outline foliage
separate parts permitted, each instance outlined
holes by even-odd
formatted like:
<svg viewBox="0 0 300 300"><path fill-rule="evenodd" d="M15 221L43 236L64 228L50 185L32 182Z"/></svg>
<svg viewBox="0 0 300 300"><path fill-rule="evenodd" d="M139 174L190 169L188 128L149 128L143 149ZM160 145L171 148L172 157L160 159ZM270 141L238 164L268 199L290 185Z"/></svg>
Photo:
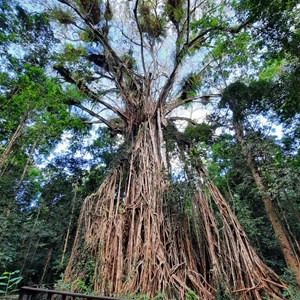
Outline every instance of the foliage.
<svg viewBox="0 0 300 300"><path fill-rule="evenodd" d="M197 95L197 92L201 86L201 74L190 74L185 80L182 87L181 96L180 100L185 100L189 98L192 98Z"/></svg>
<svg viewBox="0 0 300 300"><path fill-rule="evenodd" d="M185 294L185 298L188 300L195 300L199 299L199 298L196 293L192 290L188 290Z"/></svg>
<svg viewBox="0 0 300 300"><path fill-rule="evenodd" d="M283 276L287 283L288 281L288 288L285 290L284 290L282 295L283 299L298 300L300 299L300 293L298 288L295 282L294 277L290 270L286 270Z"/></svg>
<svg viewBox="0 0 300 300"><path fill-rule="evenodd" d="M212 129L209 125L204 123L199 123L201 124L193 125L188 125L185 129L183 137L190 141L191 141L195 144L202 142L207 144L209 145L212 141Z"/></svg>
<svg viewBox="0 0 300 300"><path fill-rule="evenodd" d="M22 276L20 276L20 271L18 270L12 272L4 271L0 277L0 295L4 296L4 297L8 296L8 295L16 292L18 286L22 280Z"/></svg>
<svg viewBox="0 0 300 300"><path fill-rule="evenodd" d="M252 1L244 0L238 2L237 11L241 12L243 16L246 16L255 20L261 22L261 27L260 38L268 39L271 45L279 47L281 46L284 50L290 51L299 56L299 49L293 48L299 39L299 35L298 31L291 28L292 23L298 29L299 19L299 9L297 1L275 1L271 3L267 1Z"/></svg>

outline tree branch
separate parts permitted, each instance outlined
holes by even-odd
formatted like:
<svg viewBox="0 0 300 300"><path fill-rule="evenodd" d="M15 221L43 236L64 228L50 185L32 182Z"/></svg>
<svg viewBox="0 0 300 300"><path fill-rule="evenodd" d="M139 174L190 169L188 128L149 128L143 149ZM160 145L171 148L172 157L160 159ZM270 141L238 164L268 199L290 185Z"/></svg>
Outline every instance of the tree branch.
<svg viewBox="0 0 300 300"><path fill-rule="evenodd" d="M177 98L177 100L172 102L168 104L165 110L165 115L167 115L173 111L175 109L183 105L191 102L198 98L201 98L199 97L192 97L182 100L179 101Z"/></svg>
<svg viewBox="0 0 300 300"><path fill-rule="evenodd" d="M173 121L186 121L193 125L197 125L198 123L195 121L189 118L185 117L177 117L173 116L173 117L168 118L168 120Z"/></svg>
<svg viewBox="0 0 300 300"><path fill-rule="evenodd" d="M144 76L148 75L146 73L145 61L144 56L144 49L143 40L143 36L140 24L139 23L137 13L137 8L139 0L136 0L135 6L133 11L134 13L135 18L137 26L139 31L140 37L141 48L141 52L142 64L144 72Z"/></svg>
<svg viewBox="0 0 300 300"><path fill-rule="evenodd" d="M131 38L125 34L124 30L120 29L121 32L124 37L130 41L130 42L139 47L141 47L141 44L135 41Z"/></svg>
<svg viewBox="0 0 300 300"><path fill-rule="evenodd" d="M187 43L189 43L189 33L190 27L189 29L190 25L190 0L187 0Z"/></svg>
<svg viewBox="0 0 300 300"><path fill-rule="evenodd" d="M99 103L103 105L112 111L124 120L128 120L127 119L126 115L115 107L111 105L97 96L97 94L93 92L81 81L77 81L73 79L70 73L66 68L59 66L54 66L54 69L68 82L73 84L77 86L79 90L85 94L87 96L95 100Z"/></svg>
<svg viewBox="0 0 300 300"><path fill-rule="evenodd" d="M214 98L223 96L220 94L207 94L209 95L204 95L192 97L182 100L178 101L178 99L169 103L166 108L165 113L165 115L167 115L173 111L175 109L183 105L193 101L197 102L201 102L203 104L210 98L214 97ZM199 101L195 101L198 99L203 99Z"/></svg>
<svg viewBox="0 0 300 300"><path fill-rule="evenodd" d="M239 32L251 23L252 19L250 18L243 23L238 26L228 27L227 27L220 25L210 28L206 29L191 41L190 42L185 44L186 49L187 51L192 47L199 41L205 37L205 35L211 32L219 31L232 33L235 34Z"/></svg>
<svg viewBox="0 0 300 300"><path fill-rule="evenodd" d="M115 131L118 129L110 122L104 118L97 114L93 111L87 108L80 103L78 102L72 102L71 105L75 106L86 112L92 116L98 119L100 122L105 124L110 130Z"/></svg>
<svg viewBox="0 0 300 300"><path fill-rule="evenodd" d="M175 101L169 104L166 108L166 115L176 108L184 104L192 101L198 98L200 97L194 97L185 99L181 101L178 101L178 98L181 96L179 95ZM199 74L205 70L214 60L213 60L209 62L197 73ZM170 83L170 87L169 90L171 88L173 83ZM175 75L174 73L173 80L174 82ZM168 93L168 91L165 92ZM175 71L176 73L176 70ZM171 76L170 77L171 79Z"/></svg>
<svg viewBox="0 0 300 300"><path fill-rule="evenodd" d="M157 107L162 106L164 106L165 103L168 95L173 85L177 71L179 64L178 65L176 61L176 63L171 74L168 79L164 87L163 88L158 100Z"/></svg>

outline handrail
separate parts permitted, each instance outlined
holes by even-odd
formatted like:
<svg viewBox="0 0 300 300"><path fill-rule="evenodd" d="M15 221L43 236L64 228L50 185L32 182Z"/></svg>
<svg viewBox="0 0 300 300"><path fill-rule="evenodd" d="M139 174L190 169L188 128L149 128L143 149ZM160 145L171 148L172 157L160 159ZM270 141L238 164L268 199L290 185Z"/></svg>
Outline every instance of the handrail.
<svg viewBox="0 0 300 300"><path fill-rule="evenodd" d="M67 300L84 299L105 300L128 300L130 299L121 298L117 298L101 296L91 295L87 295L76 293L61 291L51 290L47 289L37 288L26 286L22 287L21 287L18 300L37 300L44 299L51 300L53 295L60 295L62 300Z"/></svg>

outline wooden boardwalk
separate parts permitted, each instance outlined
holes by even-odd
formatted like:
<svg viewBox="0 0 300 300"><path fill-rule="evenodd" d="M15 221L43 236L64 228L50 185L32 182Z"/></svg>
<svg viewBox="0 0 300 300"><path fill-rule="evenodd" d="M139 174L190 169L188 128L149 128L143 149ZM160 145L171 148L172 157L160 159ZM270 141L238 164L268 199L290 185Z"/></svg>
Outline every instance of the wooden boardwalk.
<svg viewBox="0 0 300 300"><path fill-rule="evenodd" d="M82 300L86 299L103 300L130 300L128 299L122 298L104 297L104 296L86 295L82 294L60 291L44 289L40 288L28 287L25 286L20 289L19 298L17 299L22 300Z"/></svg>

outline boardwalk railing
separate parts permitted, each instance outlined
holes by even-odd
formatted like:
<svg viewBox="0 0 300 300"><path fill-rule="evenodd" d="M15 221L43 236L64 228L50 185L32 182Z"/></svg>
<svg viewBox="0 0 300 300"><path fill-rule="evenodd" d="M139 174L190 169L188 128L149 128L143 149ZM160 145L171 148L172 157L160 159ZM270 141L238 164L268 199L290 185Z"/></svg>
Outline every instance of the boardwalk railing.
<svg viewBox="0 0 300 300"><path fill-rule="evenodd" d="M23 287L20 289L19 296L18 300L81 300L85 299L104 300L128 300L130 299L120 298L116 298L100 296L91 295L87 295L76 293L67 292L52 290L38 288L30 287Z"/></svg>

